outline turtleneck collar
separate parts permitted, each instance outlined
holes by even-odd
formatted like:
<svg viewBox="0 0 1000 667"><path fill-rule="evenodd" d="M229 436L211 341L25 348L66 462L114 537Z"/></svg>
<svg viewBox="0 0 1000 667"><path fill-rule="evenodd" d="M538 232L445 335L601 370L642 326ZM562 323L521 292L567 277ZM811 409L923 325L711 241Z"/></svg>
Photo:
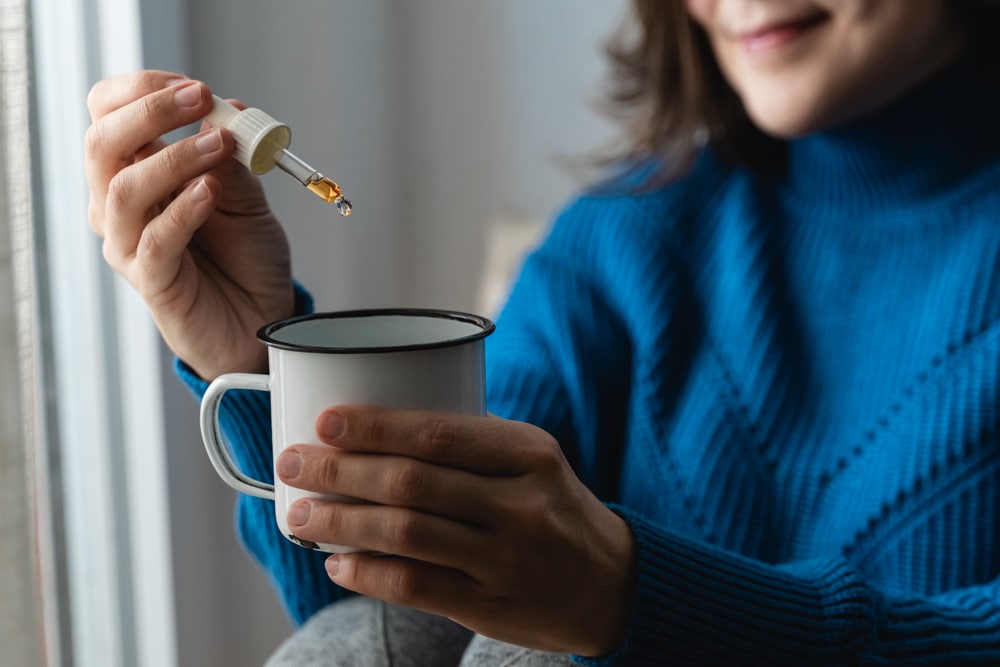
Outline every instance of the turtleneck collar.
<svg viewBox="0 0 1000 667"><path fill-rule="evenodd" d="M793 200L841 215L847 215L903 207L908 203L925 202L945 195L990 164L1000 165L1000 85L973 58L965 57L951 64L886 107L825 132L787 142L787 168L781 180L782 191Z"/></svg>

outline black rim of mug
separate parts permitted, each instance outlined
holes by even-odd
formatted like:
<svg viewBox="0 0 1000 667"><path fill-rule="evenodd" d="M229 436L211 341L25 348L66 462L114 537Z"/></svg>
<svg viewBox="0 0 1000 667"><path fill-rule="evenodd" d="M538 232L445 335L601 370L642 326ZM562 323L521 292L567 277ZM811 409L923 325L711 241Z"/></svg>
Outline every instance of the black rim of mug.
<svg viewBox="0 0 1000 667"><path fill-rule="evenodd" d="M488 337L495 329L495 324L488 318L464 312L433 309L407 308L383 308L342 311L320 312L285 319L265 325L257 331L257 338L267 346L285 350L332 354L385 353L444 348L457 346ZM276 339L272 336L279 330L303 322L322 319L354 319L379 316L418 316L464 322L479 327L479 331L465 336L427 343L403 345L334 347L301 345Z"/></svg>

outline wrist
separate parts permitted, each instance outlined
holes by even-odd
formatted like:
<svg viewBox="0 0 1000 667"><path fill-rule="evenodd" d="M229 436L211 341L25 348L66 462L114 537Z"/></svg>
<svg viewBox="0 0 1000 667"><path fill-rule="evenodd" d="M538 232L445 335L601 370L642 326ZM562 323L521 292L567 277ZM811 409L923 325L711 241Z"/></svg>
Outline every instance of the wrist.
<svg viewBox="0 0 1000 667"><path fill-rule="evenodd" d="M581 638L581 645L574 653L588 657L600 657L609 655L620 649L626 638L636 592L637 568L635 539L626 521L606 506L606 539L598 550L592 598L585 618L580 627L588 631Z"/></svg>

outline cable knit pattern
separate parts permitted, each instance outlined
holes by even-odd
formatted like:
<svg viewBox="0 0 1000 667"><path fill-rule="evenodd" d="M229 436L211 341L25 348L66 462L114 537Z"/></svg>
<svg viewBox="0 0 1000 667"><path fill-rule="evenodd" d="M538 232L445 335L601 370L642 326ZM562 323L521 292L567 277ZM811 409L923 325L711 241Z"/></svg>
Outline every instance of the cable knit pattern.
<svg viewBox="0 0 1000 667"><path fill-rule="evenodd" d="M529 256L487 348L490 411L541 425L558 437L580 477L629 522L637 543L639 584L626 643L614 655L580 662L597 665L667 664L772 665L925 665L1000 664L1000 453L997 374L1000 351L1000 99L999 90L963 62L887 109L837 130L785 144L787 170L765 176L730 167L704 153L684 179L641 196L605 187L575 201L558 217L546 241ZM313 579L301 575L308 552L283 544L280 559L260 535L274 532L273 519L248 515L240 529L302 617L301 595L319 607ZM236 449L263 447L260 436L234 423L231 438Z"/></svg>

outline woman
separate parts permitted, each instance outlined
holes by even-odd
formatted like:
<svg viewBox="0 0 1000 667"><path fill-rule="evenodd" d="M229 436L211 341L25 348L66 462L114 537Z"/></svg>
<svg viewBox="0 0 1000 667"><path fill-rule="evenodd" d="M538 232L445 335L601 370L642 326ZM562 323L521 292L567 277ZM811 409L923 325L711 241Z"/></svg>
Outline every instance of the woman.
<svg viewBox="0 0 1000 667"><path fill-rule="evenodd" d="M1000 301L1000 93L993 33L1000 24L997 2L935 0L635 0L639 37L618 42L616 98L633 142L611 176L562 211L543 246L529 257L488 345L489 419L464 418L334 405L316 420L322 446L294 446L278 460L277 474L296 487L368 498L375 506L303 501L288 513L299 537L401 556L341 555L322 561L276 534L269 505L248 497L239 501L242 536L276 581L295 620L312 620L275 658L340 649L347 639L327 634L371 613L388 627L427 627L413 656L453 643L455 659L482 665L523 645L522 664L563 664L571 654L585 664L986 664L1000 662L1000 525L995 514L1000 488L996 407ZM144 72L99 83L88 99L94 123L86 139L92 227L105 238L106 259L143 294L166 340L181 360L178 372L197 393L220 372L261 369L266 362L253 334L261 324L309 309L308 295L293 286L283 234L253 180L231 160L232 137L217 128L165 147L160 135L203 117L211 105L206 86L162 72ZM249 395L228 410L227 430L248 473L264 476L270 467L267 406ZM466 650L468 634L409 607L444 616L479 634ZM368 596L327 607L351 591Z"/></svg>

